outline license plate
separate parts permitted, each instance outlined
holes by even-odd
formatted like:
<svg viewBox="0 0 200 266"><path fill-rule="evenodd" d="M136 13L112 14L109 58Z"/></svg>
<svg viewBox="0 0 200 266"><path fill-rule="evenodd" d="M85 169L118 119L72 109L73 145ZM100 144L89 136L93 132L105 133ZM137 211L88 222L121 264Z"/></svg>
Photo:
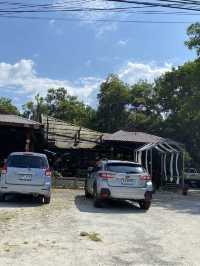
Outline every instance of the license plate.
<svg viewBox="0 0 200 266"><path fill-rule="evenodd" d="M123 185L134 185L136 182L136 180L132 178L123 178L121 182Z"/></svg>
<svg viewBox="0 0 200 266"><path fill-rule="evenodd" d="M32 175L21 175L20 178L21 181L31 181L32 179Z"/></svg>

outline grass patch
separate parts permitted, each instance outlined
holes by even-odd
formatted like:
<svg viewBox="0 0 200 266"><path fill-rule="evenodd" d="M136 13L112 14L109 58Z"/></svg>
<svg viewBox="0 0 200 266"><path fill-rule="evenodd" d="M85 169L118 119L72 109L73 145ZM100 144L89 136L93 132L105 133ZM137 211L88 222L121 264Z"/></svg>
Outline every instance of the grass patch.
<svg viewBox="0 0 200 266"><path fill-rule="evenodd" d="M100 239L102 238L100 238L98 233L90 233L88 236L90 240L98 242L103 240Z"/></svg>
<svg viewBox="0 0 200 266"><path fill-rule="evenodd" d="M88 233L86 232L81 232L80 235L81 236L83 237L88 236Z"/></svg>
<svg viewBox="0 0 200 266"><path fill-rule="evenodd" d="M90 233L85 232L81 232L80 235L80 236L85 237L87 236L91 241L99 242L102 241L102 240L99 235L99 234L94 232Z"/></svg>
<svg viewBox="0 0 200 266"><path fill-rule="evenodd" d="M16 217L13 215L13 214L5 212L6 213L1 213L0 216L0 222L4 223L8 222L12 219Z"/></svg>
<svg viewBox="0 0 200 266"><path fill-rule="evenodd" d="M7 252L11 252L11 251L16 249L17 247L17 245L15 244L10 244L6 242L7 243L4 243L2 247L3 249L3 251Z"/></svg>

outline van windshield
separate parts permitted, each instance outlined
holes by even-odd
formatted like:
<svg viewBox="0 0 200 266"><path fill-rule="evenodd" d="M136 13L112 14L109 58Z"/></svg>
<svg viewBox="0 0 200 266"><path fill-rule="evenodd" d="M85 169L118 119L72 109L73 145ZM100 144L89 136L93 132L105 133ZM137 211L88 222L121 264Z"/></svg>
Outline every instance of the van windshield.
<svg viewBox="0 0 200 266"><path fill-rule="evenodd" d="M48 168L48 163L46 159L38 156L22 155L13 155L8 158L7 165L8 167L25 168L37 168L41 169L44 168Z"/></svg>
<svg viewBox="0 0 200 266"><path fill-rule="evenodd" d="M119 173L134 173L139 174L144 172L144 170L142 166L137 164L123 163L109 163L108 165L107 163L106 170L109 171Z"/></svg>

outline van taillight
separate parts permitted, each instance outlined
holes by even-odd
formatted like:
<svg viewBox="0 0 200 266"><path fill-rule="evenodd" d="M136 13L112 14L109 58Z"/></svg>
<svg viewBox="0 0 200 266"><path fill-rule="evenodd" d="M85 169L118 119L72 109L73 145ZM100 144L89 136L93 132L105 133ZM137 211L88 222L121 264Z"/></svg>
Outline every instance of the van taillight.
<svg viewBox="0 0 200 266"><path fill-rule="evenodd" d="M148 175L141 175L140 178L140 180L145 181L150 181L151 179L152 178Z"/></svg>
<svg viewBox="0 0 200 266"><path fill-rule="evenodd" d="M45 170L45 176L51 176L52 174L51 170L49 168Z"/></svg>
<svg viewBox="0 0 200 266"><path fill-rule="evenodd" d="M105 172L101 172L100 174L99 172L99 177L105 180L110 179L114 177L112 174Z"/></svg>
<svg viewBox="0 0 200 266"><path fill-rule="evenodd" d="M3 174L7 174L7 164L4 164L3 168L1 172Z"/></svg>

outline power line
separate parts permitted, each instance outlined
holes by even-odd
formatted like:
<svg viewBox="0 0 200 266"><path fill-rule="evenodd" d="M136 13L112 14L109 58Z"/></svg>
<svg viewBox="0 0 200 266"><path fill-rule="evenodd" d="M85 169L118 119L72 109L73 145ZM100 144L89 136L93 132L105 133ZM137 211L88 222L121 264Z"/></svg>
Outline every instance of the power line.
<svg viewBox="0 0 200 266"><path fill-rule="evenodd" d="M77 19L65 18L47 17L42 17L36 16L38 17L31 16L25 17L27 16L15 16L17 15L10 16L4 15L0 15L0 18L10 18L17 19L40 20L51 21L49 20L72 22L104 22L108 23L111 22L124 23L128 23L147 24L190 24L195 22L193 21L161 21L143 20L126 20L108 19Z"/></svg>
<svg viewBox="0 0 200 266"><path fill-rule="evenodd" d="M75 0L51 3L37 4L31 1L27 2L18 0L17 2L0 1L0 17L10 19L20 19L43 20L48 20L50 19L66 21L74 21L107 22L132 23L152 23L156 24L161 23L170 24L174 24L193 23L188 21L155 21L151 20L113 19L85 19L77 18L77 19L53 17L50 18L45 15L51 13L57 14L62 13L74 14L73 13L79 14L84 13L88 14L93 13L102 13L103 15L109 13L116 16L119 15L128 15L129 17L133 14L154 15L177 15L175 16L182 15L180 16L189 15L198 15L200 10L200 1L190 0L148 0L144 1L134 0L102 0L102 4L106 4L99 7L99 5L95 6L96 0ZM36 15L41 13L45 14L43 17ZM176 10L172 12L168 10L172 8ZM32 16L33 13L36 16Z"/></svg>

